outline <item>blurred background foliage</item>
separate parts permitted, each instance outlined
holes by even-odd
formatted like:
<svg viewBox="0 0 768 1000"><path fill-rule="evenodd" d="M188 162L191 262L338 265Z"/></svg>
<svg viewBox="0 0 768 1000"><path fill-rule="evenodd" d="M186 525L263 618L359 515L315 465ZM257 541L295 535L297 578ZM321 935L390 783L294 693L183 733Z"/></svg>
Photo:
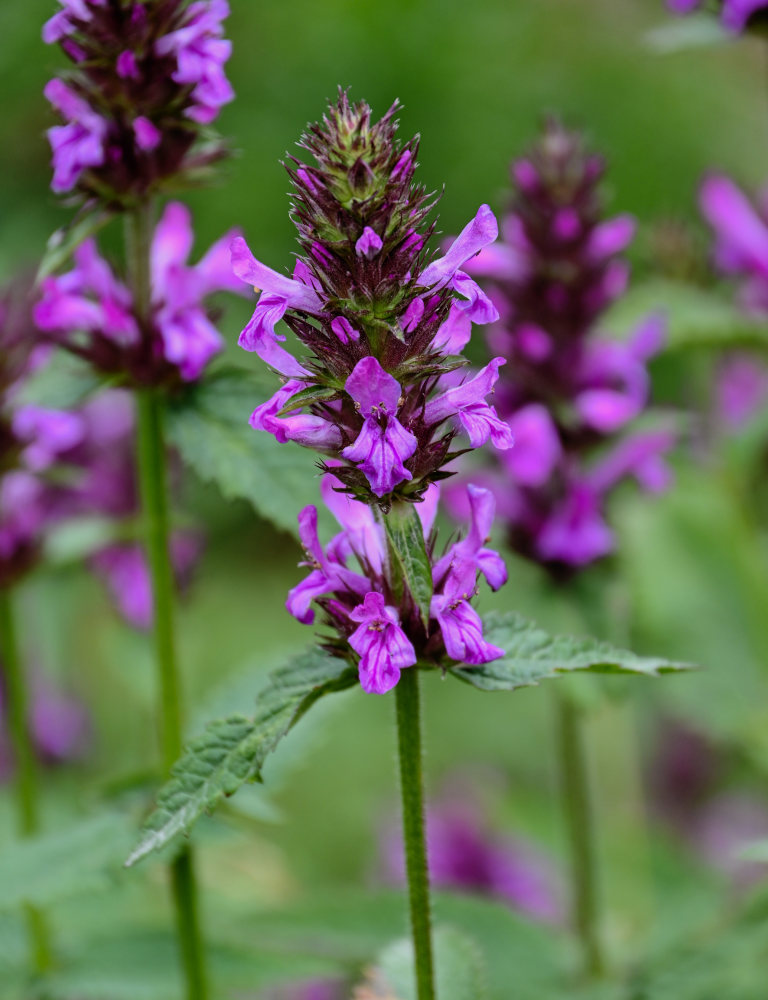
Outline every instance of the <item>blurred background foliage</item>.
<svg viewBox="0 0 768 1000"><path fill-rule="evenodd" d="M694 192L705 169L719 167L751 186L768 176L768 108L764 50L752 40L660 55L647 44L648 31L668 21L661 0L475 0L391 0L385 5L336 0L271 4L232 0L230 75L238 97L219 118L235 153L214 188L188 192L201 248L234 224L242 227L256 256L278 268L288 265L295 250L281 159L341 83L381 113L399 97L403 135L420 132L422 180L443 194L440 230L455 233L482 201L504 205L508 162L531 140L543 112L554 111L585 131L610 160L610 209L635 213L643 225L633 252L639 279L655 272L651 227L661 219L698 225ZM703 665L696 675L599 687L582 678L573 685L591 708L591 755L600 805L607 938L615 961L630 969L626 997L757 1000L763 996L768 927L758 902L745 911L730 874L701 858L659 820L644 794L665 718L682 720L715 742L723 762L718 782L768 808L768 519L758 484L765 478L765 419L737 435L680 444L674 489L653 501L627 490L615 506L620 555L593 575L586 592L552 595L535 569L511 559L510 584L485 607L516 608L554 629L598 632L618 643ZM378 894L378 841L396 814L392 701L352 691L319 706L267 765L265 786L244 789L223 814L201 825L205 911L220 982L250 996L273 977L330 972L371 954L405 927L400 898ZM25 654L83 698L93 718L90 750L80 764L47 773L45 812L47 829L59 832L104 800L136 817L154 783L153 679L147 640L120 623L94 579L72 565L36 575L24 588ZM220 710L248 712L264 672L312 637L283 611L285 592L299 579L297 543L190 476L177 508L207 528L207 551L178 623L191 731ZM425 684L428 783L433 790L457 771L487 793L494 828L534 840L558 872L566 870L554 761L551 691L532 689L501 698L432 677ZM126 839L116 838L97 879L72 872L52 913L61 947L72 959L55 996L148 1000L174 997L175 970L161 867L153 860L126 874L119 869ZM40 40L40 26L53 10L52 0L0 3L0 277L36 262L50 233L70 217L48 190L47 108L40 92L59 60ZM572 958L565 936L521 922L498 907L497 920L468 901L446 901L448 919L484 937L492 956L494 998L576 996L557 985ZM707 407L714 353L676 351L655 361L657 396L665 405ZM0 914L0 983L15 983L23 942L15 917ZM220 327L233 348L248 305L229 305ZM12 839L11 805L0 789L0 844ZM252 360L232 349L231 360L252 366ZM96 829L95 844L114 836ZM761 869L748 886L758 892Z"/></svg>

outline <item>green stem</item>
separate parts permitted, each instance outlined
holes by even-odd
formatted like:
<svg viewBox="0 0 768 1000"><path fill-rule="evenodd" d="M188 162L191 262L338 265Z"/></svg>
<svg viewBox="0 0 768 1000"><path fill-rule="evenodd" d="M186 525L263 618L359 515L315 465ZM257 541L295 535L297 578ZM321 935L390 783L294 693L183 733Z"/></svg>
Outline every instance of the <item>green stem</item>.
<svg viewBox="0 0 768 1000"><path fill-rule="evenodd" d="M180 758L183 747L183 728L179 674L176 652L174 621L174 582L169 550L169 527L165 438L163 427L163 397L156 388L143 388L136 392L137 414L137 469L145 526L146 549L152 583L155 657L159 684L159 715L163 763L166 771ZM192 849L186 845L171 864L171 881L180 951L185 980L187 1000L205 1000L208 994L203 942L198 913L197 890ZM128 216L126 238L129 269L137 318L146 326L150 313L150 281L149 254L152 226L151 205L145 204Z"/></svg>
<svg viewBox="0 0 768 1000"><path fill-rule="evenodd" d="M23 838L34 836L39 830L38 791L38 774L35 752L29 727L29 702L27 688L17 640L12 596L10 589L0 589L0 652L6 689L8 730L15 762L15 789L17 804L19 832ZM28 904L25 908L33 967L41 975L51 968L52 956L48 928L44 916L38 908Z"/></svg>
<svg viewBox="0 0 768 1000"><path fill-rule="evenodd" d="M560 765L566 825L571 859L572 923L580 939L584 972L590 978L599 978L605 971L600 937L595 834L584 742L583 722L580 709L568 694L558 692L557 699Z"/></svg>
<svg viewBox="0 0 768 1000"><path fill-rule="evenodd" d="M418 668L413 667L403 671L395 690L401 792L402 798L404 847L409 896L411 927L415 958L417 1000L435 1000L431 924L431 906L425 836L422 765L422 750Z"/></svg>

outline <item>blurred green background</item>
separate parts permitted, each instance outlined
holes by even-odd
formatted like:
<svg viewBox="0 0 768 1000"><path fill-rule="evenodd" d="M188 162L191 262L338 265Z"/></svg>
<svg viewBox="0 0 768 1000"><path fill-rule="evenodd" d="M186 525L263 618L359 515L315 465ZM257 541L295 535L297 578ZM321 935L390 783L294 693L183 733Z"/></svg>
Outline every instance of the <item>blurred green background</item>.
<svg viewBox="0 0 768 1000"><path fill-rule="evenodd" d="M233 224L242 227L256 256L277 268L288 266L295 250L281 159L341 84L381 113L399 97L403 135L420 132L422 181L445 193L440 206L440 230L456 232L483 201L503 206L508 163L531 140L543 112L556 111L587 133L609 160L610 209L635 213L644 225L667 218L695 221L695 189L704 170L717 165L751 185L768 176L768 102L764 50L750 41L660 55L647 44L648 31L670 21L660 0L428 0L366 4L345 0L272 4L231 0L234 53L228 70L238 98L218 119L235 152L214 188L190 192L200 251ZM652 755L659 712L681 716L708 729L731 756L735 784L761 785L768 765L768 579L764 524L749 494L750 477L763 466L760 430L706 458L680 449L675 490L653 503L628 491L615 507L622 552L594 585L606 612L596 612L606 638L704 665L699 675L624 684L612 700L583 681L578 687L593 704L592 754L600 792L609 942L616 957L636 957L686 938L692 928L726 919L733 902L727 880L696 861L649 821L641 790L641 763ZM245 788L226 815L201 825L206 922L214 939L250 942L262 909L374 885L378 834L395 813L392 701L354 691L317 708L267 767L266 790ZM156 758L149 642L119 623L97 582L76 568L39 575L24 588L25 650L83 698L94 718L91 751L82 763L47 775L46 823L56 829L108 797L124 802ZM219 710L249 711L262 674L312 637L283 611L284 594L301 576L297 542L260 521L245 504L226 504L213 489L189 479L178 506L208 529L207 551L178 621L191 732ZM425 686L428 780L433 789L456 768L481 776L494 771L493 815L498 828L533 838L557 860L564 854L555 778L551 692L534 689L494 698L432 677ZM39 257L49 235L72 214L51 195L45 129L51 121L41 90L62 59L40 42L40 25L55 9L51 0L0 0L0 278ZM113 873L94 915L87 907L96 887L53 913L64 947L93 957L113 933L156 941L168 919L161 867L149 861L134 873ZM551 600L535 570L512 560L510 584L485 607L518 607L552 628L585 630L577 602ZM666 402L680 403L700 362L674 359L656 365ZM80 996L164 997L141 987L141 960L128 957L118 993L80 984ZM22 946L13 918L0 925L0 961L11 971ZM220 329L234 346L248 305L229 306ZM0 790L0 840L12 837L10 804ZM255 361L232 350L233 359L250 366Z"/></svg>

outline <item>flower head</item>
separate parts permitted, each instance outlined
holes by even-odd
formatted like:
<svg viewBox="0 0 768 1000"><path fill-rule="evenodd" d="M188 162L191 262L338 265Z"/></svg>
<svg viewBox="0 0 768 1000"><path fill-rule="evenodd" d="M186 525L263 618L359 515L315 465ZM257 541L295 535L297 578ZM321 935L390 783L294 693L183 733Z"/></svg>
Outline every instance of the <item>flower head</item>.
<svg viewBox="0 0 768 1000"><path fill-rule="evenodd" d="M485 397L492 391L499 362L459 387L443 379L466 363L457 355L469 337L472 323L490 323L498 317L495 307L465 270L470 260L498 237L497 222L485 205L442 256L434 257L426 248L434 226L426 220L434 202L415 181L417 140L401 144L396 140L395 104L378 123L372 121L370 108L362 102L353 106L343 92L319 124L311 126L299 144L314 162L292 159L288 167L293 189L292 213L302 250L291 278L256 261L242 238L232 241L232 265L237 276L260 293L253 317L241 334L240 344L288 380L283 389L255 412L253 425L283 441L292 440L321 451L337 462L335 473L358 499L387 508L397 498L418 502L433 482L445 477L454 436L465 431L473 448L490 439L497 447L508 448L512 436ZM282 346L281 320L296 334L303 351L301 362ZM291 410L289 396L302 396Z"/></svg>
<svg viewBox="0 0 768 1000"><path fill-rule="evenodd" d="M231 233L216 242L195 266L187 263L194 238L189 211L182 203L169 203L156 227L151 247L151 318L142 324L135 315L132 296L126 284L116 277L90 238L79 245L74 254L75 268L65 274L46 278L34 314L37 326L61 344L88 358L99 371L122 374L137 384L153 384L177 380L192 381L200 377L209 360L223 348L223 341L206 310L204 299L217 290L240 291L241 287L230 272L228 250Z"/></svg>
<svg viewBox="0 0 768 1000"><path fill-rule="evenodd" d="M595 332L603 311L625 288L629 269L620 255L632 238L635 223L627 215L605 219L598 187L605 169L601 159L585 149L582 139L552 119L529 155L512 165L515 195L503 225L503 242L485 248L464 265L466 272L484 282L488 298L497 306L501 318L489 328L488 339L494 360L475 377L426 403L425 416L439 419L449 407L454 408L473 445L490 438L497 447L497 470L485 482L494 491L513 546L523 554L557 571L582 567L610 553L615 542L604 512L607 496L622 479L632 475L645 489L662 489L669 477L661 456L673 443L669 432L631 430L633 422L647 406L650 387L646 364L663 342L664 325L657 316L647 318L627 341L619 341ZM465 495L459 491L447 497L457 514L466 512ZM484 399L490 387L496 391L493 408Z"/></svg>
<svg viewBox="0 0 768 1000"><path fill-rule="evenodd" d="M506 571L500 556L486 546L494 509L493 496L484 490L469 486L472 520L468 536L452 545L440 558L433 555L437 540L432 526L439 487L433 485L417 508L433 566L434 593L425 627L420 609L406 587L397 587L390 574L386 540L371 507L358 501L345 492L342 481L330 472L323 479L323 495L343 530L323 548L317 536L317 511L313 505L304 509L299 518L301 536L311 573L288 594L287 609L302 623L314 622L313 603L320 607L334 637L328 642L336 653L355 660L365 692L384 694L396 685L403 670L421 662L445 668L454 664L481 664L505 655L503 650L483 640L481 620L471 604L481 573L495 590L506 581ZM358 568L354 569L347 564L354 558Z"/></svg>
<svg viewBox="0 0 768 1000"><path fill-rule="evenodd" d="M44 94L63 123L52 127L48 133L52 154L54 192L76 191L87 197L96 197L110 204L128 206L179 174L199 171L224 154L221 143L202 138L200 125L209 125L234 95L223 68L231 53L231 43L223 38L222 22L229 14L226 0L144 0L59 0L61 8L43 26L43 41L60 46L74 66L65 81L56 77L47 84Z"/></svg>

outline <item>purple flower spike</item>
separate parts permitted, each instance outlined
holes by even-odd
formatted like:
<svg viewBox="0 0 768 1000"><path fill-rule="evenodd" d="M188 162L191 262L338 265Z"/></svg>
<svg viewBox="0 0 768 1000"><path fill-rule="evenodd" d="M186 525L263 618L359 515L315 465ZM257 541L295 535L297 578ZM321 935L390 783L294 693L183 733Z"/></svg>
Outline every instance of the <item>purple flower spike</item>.
<svg viewBox="0 0 768 1000"><path fill-rule="evenodd" d="M478 376L426 402L424 413L428 420L448 420L453 409L474 445L490 438L501 452L494 471L472 477L492 489L514 550L546 566L553 575L569 573L609 554L615 542L604 513L609 493L630 475L647 491L657 492L669 483L669 470L662 457L675 441L670 432L631 433L631 424L647 407L651 386L646 362L660 350L666 333L662 316L648 316L627 342L596 335L603 310L623 292L629 272L620 256L634 235L635 221L626 215L604 218L599 191L605 165L585 147L581 137L553 120L546 123L542 136L529 155L511 167L516 190L502 226L503 242L486 247L464 265L468 273L487 282L487 298L499 317L487 335L492 354L500 354ZM703 196L711 215L721 222L730 261L762 255L768 230L733 186L711 181ZM473 317L487 307L465 287L459 273L456 285ZM448 313L446 337L454 341L465 335L455 313ZM485 393L496 387L496 408L484 404ZM462 506L451 489L450 505ZM499 375L503 357L511 362ZM739 219L734 235L734 211Z"/></svg>
<svg viewBox="0 0 768 1000"><path fill-rule="evenodd" d="M343 529L323 548L317 536L317 510L313 507L304 508L299 517L300 535L307 555L308 577L289 593L287 607L291 614L306 625L315 621L314 603L324 611L324 623L336 637L330 643L340 656L353 657L358 667L361 684L366 692L384 694L397 684L402 669L423 661L449 668L453 663L480 664L505 654L482 638L482 622L470 603L482 574L495 590L506 581L506 569L499 555L487 547L494 507L494 497L486 490L469 487L471 526L466 538L454 544L440 557L434 555L437 539L433 525L440 488L433 484L417 508L433 566L434 596L428 613L429 623L426 629L411 594L399 586L399 607L392 603L398 590L392 580L383 527L375 518L371 508L344 492L344 484L334 473L344 467L337 463L321 484L324 500ZM347 565L354 558L360 573Z"/></svg>
<svg viewBox="0 0 768 1000"><path fill-rule="evenodd" d="M219 290L241 291L241 284L232 276L227 248L233 234L221 238L195 266L187 263L194 238L189 210L179 202L170 202L157 224L151 246L151 319L141 330L133 314L132 296L127 286L115 277L105 260L100 256L93 240L85 240L74 252L74 270L43 281L42 296L33 313L40 328L62 344L89 358L98 370L137 380L141 384L197 380L212 357L222 349L223 341L204 304L204 297ZM84 344L82 333L89 334Z"/></svg>
<svg viewBox="0 0 768 1000"><path fill-rule="evenodd" d="M451 383L444 383L463 362L456 357L470 338L472 325L496 322L497 306L461 267L496 238L498 227L490 209L484 205L443 257L434 259L426 247L434 226L427 221L432 206L422 187L415 182L417 140L401 145L396 138L395 105L377 122L365 102L352 104L343 92L319 123L310 126L298 145L312 162L292 158L288 168L293 188L291 213L297 228L300 250L292 278L257 262L242 239L232 241L232 263L235 274L261 294L254 313L240 336L239 344L285 378L304 384L306 402L289 420L301 430L292 439L323 452L333 461L334 473L353 497L385 509L400 499L418 503L446 473L454 427L441 426L453 415L468 429L472 448L492 437L498 446L507 447L510 435L491 407L465 387L445 416L431 417ZM301 363L282 346L281 321L300 344ZM256 409L255 426L262 427L278 413L270 402ZM334 446L331 432L312 438L307 428L326 428L329 421L339 434ZM280 434L288 434L281 417Z"/></svg>
<svg viewBox="0 0 768 1000"><path fill-rule="evenodd" d="M344 387L364 417L363 427L355 443L342 451L344 457L358 465L369 481L373 492L380 497L390 492L399 482L412 479L412 475L402 463L410 458L418 447L416 437L403 427L396 417L401 393L400 385L394 378L386 373L375 358L367 357L358 362Z"/></svg>
<svg viewBox="0 0 768 1000"><path fill-rule="evenodd" d="M44 92L64 123L47 131L53 154L53 190L59 192L76 190L82 201L98 201L111 207L131 208L170 181L206 168L226 154L223 144L200 126L209 125L234 95L223 68L231 53L231 43L223 37L223 22L229 12L224 0L205 0L131 3L125 0L60 0L62 8L43 26L43 40L49 44L58 44L73 65L65 80L53 79Z"/></svg>
<svg viewBox="0 0 768 1000"><path fill-rule="evenodd" d="M361 657L359 667L361 685L367 693L383 694L392 689L398 682L401 670L416 663L414 648L400 626L396 609L386 605L383 596L376 592L369 592L365 597L363 604L359 605L350 612L350 620L361 623L349 638L349 644Z"/></svg>

